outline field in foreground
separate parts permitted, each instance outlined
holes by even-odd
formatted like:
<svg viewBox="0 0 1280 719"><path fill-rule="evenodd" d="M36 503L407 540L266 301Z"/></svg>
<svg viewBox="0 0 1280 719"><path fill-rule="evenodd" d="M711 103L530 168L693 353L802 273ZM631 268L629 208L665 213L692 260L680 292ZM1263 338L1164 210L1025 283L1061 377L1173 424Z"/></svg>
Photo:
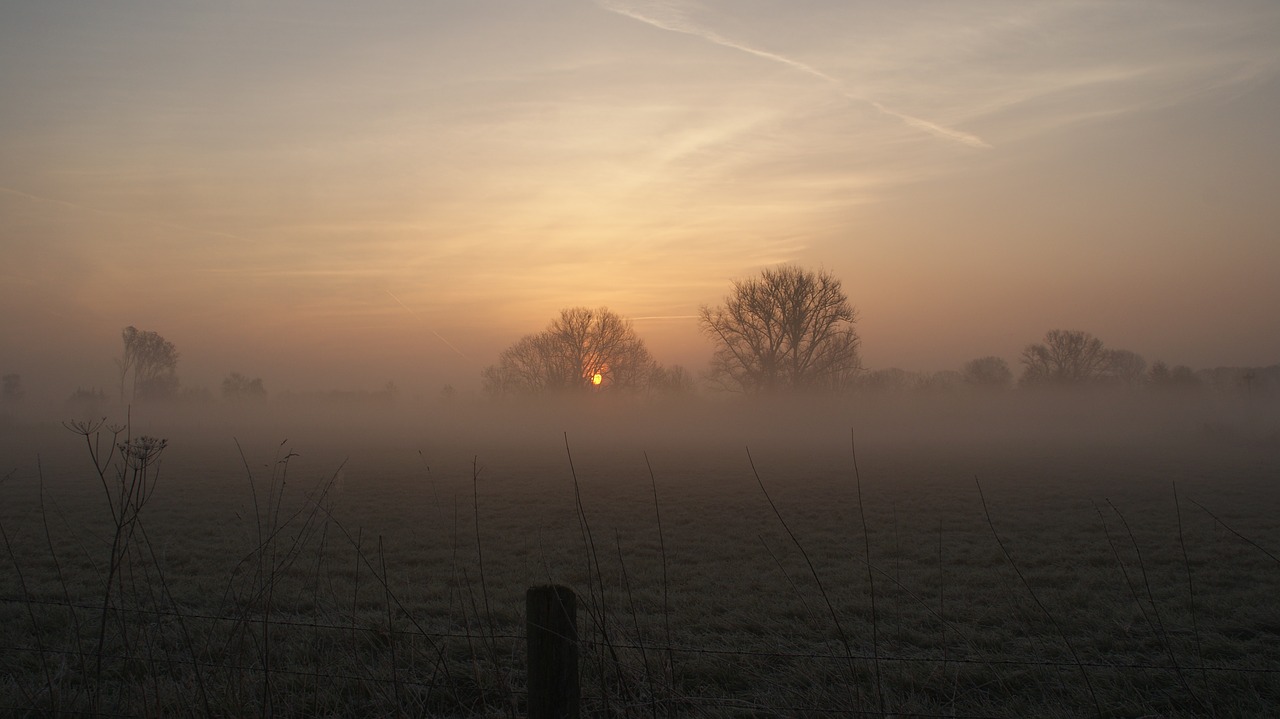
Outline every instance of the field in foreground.
<svg viewBox="0 0 1280 719"><path fill-rule="evenodd" d="M320 431L236 438L224 429L139 426L131 431L169 436L163 451L133 441L123 462L110 456L107 427L84 426L87 437L57 426L13 427L3 450L1 524L8 567L0 579L0 711L22 715L231 716L510 716L525 711L524 592L530 585L567 584L579 595L584 714L595 716L1266 716L1280 698L1280 447L1269 434L1192 421L1174 430L1121 436L1111 432L860 432L855 467L847 429L832 426L794 436L768 427L697 434L687 423L604 437L590 425L515 437L503 428L465 436L412 427L375 438ZM98 436L102 483L88 446Z"/></svg>

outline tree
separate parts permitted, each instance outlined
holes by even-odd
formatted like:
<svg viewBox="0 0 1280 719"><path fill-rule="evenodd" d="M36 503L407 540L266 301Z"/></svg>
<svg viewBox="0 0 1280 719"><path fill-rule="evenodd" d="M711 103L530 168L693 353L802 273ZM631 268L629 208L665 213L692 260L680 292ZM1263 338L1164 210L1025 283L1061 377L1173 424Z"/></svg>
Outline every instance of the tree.
<svg viewBox="0 0 1280 719"><path fill-rule="evenodd" d="M117 364L120 369L120 396L123 403L126 392L126 382L131 372L133 382L132 397L157 398L171 396L176 392L178 384L176 369L179 355L174 344L153 331L140 331L132 326L122 329L123 353Z"/></svg>
<svg viewBox="0 0 1280 719"><path fill-rule="evenodd" d="M861 369L860 340L855 328L857 315L843 291L839 280L826 271L816 272L788 265L763 270L759 276L735 282L722 306L700 308L699 321L701 331L716 343L708 376L719 388L755 394L791 390L840 390L848 387Z"/></svg>
<svg viewBox="0 0 1280 719"><path fill-rule="evenodd" d="M1146 378L1147 366L1146 360L1140 355L1128 350L1119 349L1108 351L1108 366L1105 372L1109 378L1124 385L1135 386L1142 384Z"/></svg>
<svg viewBox="0 0 1280 719"><path fill-rule="evenodd" d="M236 401L247 399L254 400L266 399L267 394L262 379L258 378L251 379L244 375L233 371L222 382L222 394L225 399Z"/></svg>
<svg viewBox="0 0 1280 719"><path fill-rule="evenodd" d="M1112 355L1104 346L1102 341L1086 332L1075 330L1052 330L1046 333L1043 344L1027 345L1022 354L1021 359L1024 369L1020 382L1024 385L1077 385L1092 382L1106 377L1111 367Z"/></svg>
<svg viewBox="0 0 1280 719"><path fill-rule="evenodd" d="M629 322L606 308L593 309L578 307L562 310L543 332L525 336L500 354L498 363L482 370L482 386L490 395L574 393L593 391L635 391L649 389L659 377L659 367Z"/></svg>
<svg viewBox="0 0 1280 719"><path fill-rule="evenodd" d="M964 382L968 385L976 388L997 390L1006 389L1010 386L1013 380L1013 373L1004 359L996 356L986 356L971 360L964 365L961 372Z"/></svg>

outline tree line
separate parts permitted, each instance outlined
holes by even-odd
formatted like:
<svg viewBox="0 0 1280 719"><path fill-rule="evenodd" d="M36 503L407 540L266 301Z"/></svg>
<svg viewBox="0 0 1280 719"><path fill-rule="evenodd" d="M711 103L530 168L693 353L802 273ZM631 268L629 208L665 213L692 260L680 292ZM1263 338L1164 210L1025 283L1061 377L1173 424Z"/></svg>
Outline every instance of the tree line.
<svg viewBox="0 0 1280 719"><path fill-rule="evenodd" d="M759 275L735 282L721 304L699 308L699 331L714 345L709 367L701 379L707 389L752 395L788 393L835 394L857 390L945 389L963 386L979 389L1117 387L1187 388L1201 385L1203 377L1182 364L1171 368L1161 360L1150 365L1136 352L1106 347L1102 340L1082 330L1049 330L1040 342L1027 345L1019 357L1021 376L1001 357L987 356L970 360L958 370L923 374L894 369L866 370L860 357L861 341L856 328L858 316L837 278L829 272L786 265L764 269ZM500 354L498 363L482 370L482 388L491 396L605 392L692 392L695 380L681 367L663 368L652 358L628 321L607 309L570 308L563 311L543 332L525 336ZM1280 385L1280 366L1269 380L1255 369L1242 373L1242 383L1271 381Z"/></svg>
<svg viewBox="0 0 1280 719"><path fill-rule="evenodd" d="M1232 381L1249 389L1280 383L1280 367L1244 370L1227 377L1157 361L1149 365L1137 352L1106 347L1102 340L1085 331L1054 329L1021 351L1019 376L1002 357L986 356L970 360L957 371L913 373L894 368L869 370L863 366L857 314L838 279L828 271L785 265L763 269L758 275L733 282L721 304L699 308L698 327L713 346L708 368L699 379L679 365L663 366L653 357L629 321L607 308L566 307L542 331L524 336L498 354L498 361L480 371L482 392L491 397L571 395L575 394L688 395L701 386L710 390L751 395L791 393L836 394L857 390L945 389L961 386L981 389L1115 387L1191 388L1209 382L1219 386ZM174 344L157 333L128 326L121 331L121 354L116 360L120 402L174 399L180 395L177 367L181 356ZM225 400L241 402L266 399L264 380L232 371L222 380L221 393ZM0 403L17 404L26 395L21 376L10 372L0 383ZM78 390L72 398L88 402L106 399L101 390ZM206 390L184 390L205 400L212 397ZM447 386L441 397L454 395Z"/></svg>

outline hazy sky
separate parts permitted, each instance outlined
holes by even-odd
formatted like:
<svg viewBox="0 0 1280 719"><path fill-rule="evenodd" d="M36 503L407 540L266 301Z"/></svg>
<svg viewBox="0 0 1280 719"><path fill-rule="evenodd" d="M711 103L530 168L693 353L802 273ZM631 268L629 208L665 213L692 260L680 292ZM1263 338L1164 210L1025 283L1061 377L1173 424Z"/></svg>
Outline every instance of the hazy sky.
<svg viewBox="0 0 1280 719"><path fill-rule="evenodd" d="M417 0L413 2L5 1L0 17L0 372L21 372L30 385L109 385L123 325L158 331L179 346L183 383L213 387L231 369L262 378L271 389L471 386L504 346L543 327L563 306L607 306L634 321L659 360L700 368L712 351L689 316L765 265L789 261L834 271L859 310L867 365L944 370L992 353L1010 360L1050 328L1083 329L1152 359L1202 366L1280 363L1280 4L1272 0L989 1L888 3L827 0Z"/></svg>

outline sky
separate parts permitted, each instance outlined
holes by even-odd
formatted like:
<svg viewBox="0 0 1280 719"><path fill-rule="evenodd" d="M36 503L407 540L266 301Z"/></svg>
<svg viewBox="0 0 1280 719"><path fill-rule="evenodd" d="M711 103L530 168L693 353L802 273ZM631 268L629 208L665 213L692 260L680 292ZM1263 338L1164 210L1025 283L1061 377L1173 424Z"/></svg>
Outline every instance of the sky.
<svg viewBox="0 0 1280 719"><path fill-rule="evenodd" d="M230 370L263 379L268 390L378 389L388 382L427 394L446 384L469 391L503 348L544 326L562 307L605 306L630 319L659 361L700 370L712 353L693 316L722 300L734 282L780 262L830 270L857 308L866 366L940 371L992 353L1011 362L1049 329L1080 329L1151 359L1200 367L1276 364L1280 354L1280 4L1270 0L999 1L890 3L837 0L422 0L403 2L125 0L93 3L8 0L0 11L0 373L19 372L31 388L112 387L123 326L155 331L178 345L183 385L214 388Z"/></svg>

